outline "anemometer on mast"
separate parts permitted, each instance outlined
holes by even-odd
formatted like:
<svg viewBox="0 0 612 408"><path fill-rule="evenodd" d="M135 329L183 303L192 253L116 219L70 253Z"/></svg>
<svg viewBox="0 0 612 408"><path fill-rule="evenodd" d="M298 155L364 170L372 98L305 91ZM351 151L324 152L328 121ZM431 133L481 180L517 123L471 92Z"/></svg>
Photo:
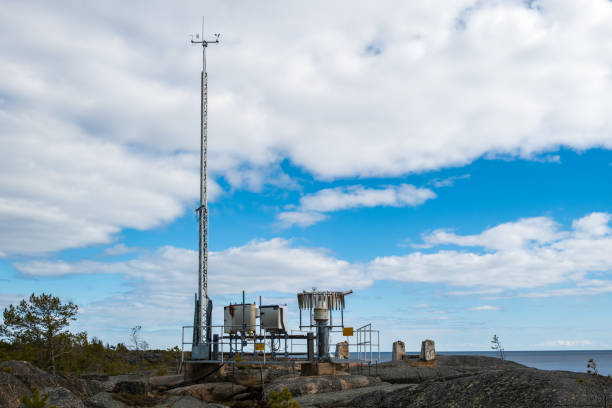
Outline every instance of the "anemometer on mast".
<svg viewBox="0 0 612 408"><path fill-rule="evenodd" d="M206 50L209 44L215 44L219 43L220 34L214 34L214 40L205 40L204 35L204 19L203 17L201 35L197 33L191 36L191 44L202 44L201 100L201 134L200 189L200 204L196 211L199 217L199 258L198 281L198 292L195 297L194 323L192 353L192 358L211 359L211 331L212 301L208 296L208 227L207 186L207 81Z"/></svg>

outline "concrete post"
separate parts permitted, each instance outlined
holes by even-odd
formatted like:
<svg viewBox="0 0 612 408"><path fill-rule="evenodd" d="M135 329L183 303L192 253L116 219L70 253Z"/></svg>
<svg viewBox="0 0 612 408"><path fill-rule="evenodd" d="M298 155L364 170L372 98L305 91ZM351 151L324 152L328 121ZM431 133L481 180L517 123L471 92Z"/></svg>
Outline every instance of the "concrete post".
<svg viewBox="0 0 612 408"><path fill-rule="evenodd" d="M335 357L337 359L349 359L349 346L347 341L343 341L336 344Z"/></svg>
<svg viewBox="0 0 612 408"><path fill-rule="evenodd" d="M307 357L308 361L314 361L314 336L313 332L308 332L307 335Z"/></svg>
<svg viewBox="0 0 612 408"><path fill-rule="evenodd" d="M403 359L406 353L405 350L405 346L404 342L397 340L399 341L397 341L393 343L392 352L392 361L399 361Z"/></svg>
<svg viewBox="0 0 612 408"><path fill-rule="evenodd" d="M436 357L435 352L435 344L433 340L431 340L427 339L422 342L421 349L420 359L424 361L430 361L435 360Z"/></svg>

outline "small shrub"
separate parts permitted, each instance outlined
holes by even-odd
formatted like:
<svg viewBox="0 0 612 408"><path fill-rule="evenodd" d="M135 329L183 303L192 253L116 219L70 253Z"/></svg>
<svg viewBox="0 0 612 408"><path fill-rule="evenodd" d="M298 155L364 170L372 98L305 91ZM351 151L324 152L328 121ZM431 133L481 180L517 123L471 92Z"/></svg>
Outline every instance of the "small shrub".
<svg viewBox="0 0 612 408"><path fill-rule="evenodd" d="M279 392L271 391L269 395L268 402L270 408L300 408L298 403L292 399L292 395L288 388L284 388L283 390Z"/></svg>
<svg viewBox="0 0 612 408"><path fill-rule="evenodd" d="M585 379L579 378L575 381L584 385L587 391L585 395L597 405L593 406L600 406L606 408L610 406L608 402L611 398L609 398L607 390L608 387L612 386L612 376L609 375L605 376L600 375L598 369L597 365L594 359L589 359L587 365L587 373L590 378ZM574 391L574 396L576 397L580 394Z"/></svg>
<svg viewBox="0 0 612 408"><path fill-rule="evenodd" d="M498 351L501 359L504 360L505 358L504 348L502 346L501 342L499 338L495 333L491 342L492 344L491 348Z"/></svg>
<svg viewBox="0 0 612 408"><path fill-rule="evenodd" d="M32 387L31 389L32 393L32 397L28 397L27 395L23 396L22 401L23 405L27 408L44 408L47 402L49 395L45 394L41 396L38 388ZM50 408L57 408L53 404Z"/></svg>

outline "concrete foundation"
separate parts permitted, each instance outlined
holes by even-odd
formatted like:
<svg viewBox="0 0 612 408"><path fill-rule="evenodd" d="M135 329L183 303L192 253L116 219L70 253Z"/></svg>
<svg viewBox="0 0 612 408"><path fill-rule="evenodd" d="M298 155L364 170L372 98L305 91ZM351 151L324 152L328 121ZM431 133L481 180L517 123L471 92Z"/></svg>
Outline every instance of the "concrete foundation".
<svg viewBox="0 0 612 408"><path fill-rule="evenodd" d="M223 371L227 368L220 363L198 362L185 362L184 369L184 377L185 381L192 381L199 380L211 375L216 372L221 375L224 374L219 371Z"/></svg>
<svg viewBox="0 0 612 408"><path fill-rule="evenodd" d="M339 373L344 372L346 365L329 362L309 362L307 363L302 363L301 368L301 376L310 376L331 375L335 375Z"/></svg>

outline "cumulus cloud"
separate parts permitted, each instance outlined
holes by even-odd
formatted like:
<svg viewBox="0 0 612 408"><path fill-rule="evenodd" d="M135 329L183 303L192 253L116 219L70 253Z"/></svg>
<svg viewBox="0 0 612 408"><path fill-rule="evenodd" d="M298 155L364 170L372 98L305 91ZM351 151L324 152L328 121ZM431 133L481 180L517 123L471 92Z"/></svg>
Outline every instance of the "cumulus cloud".
<svg viewBox="0 0 612 408"><path fill-rule="evenodd" d="M0 246L5 254L35 254L91 244L110 242L115 234L123 228L148 229L170 221L184 212L186 203L197 197L197 159L183 155L156 157L134 153L121 146L88 136L74 127L42 115L36 118L16 117L0 110L0 123L4 148L0 150L0 188L4 194L0 201Z"/></svg>
<svg viewBox="0 0 612 408"><path fill-rule="evenodd" d="M210 278L209 290L213 293L222 294L235 294L248 287L249 291L267 291L291 293L313 286L329 288L344 288L347 281L355 288L367 287L373 282L367 276L363 267L335 258L322 249L299 247L292 245L291 241L279 238L268 240L255 240L244 245L209 254ZM71 262L63 261L28 261L15 263L17 270L26 275L44 277L80 274L120 274L148 285L153 285L150 290L185 292L179 288L189 288L189 295L193 290L193 283L196 279L197 267L197 251L167 246L129 261L112 262L86 261Z"/></svg>
<svg viewBox="0 0 612 408"><path fill-rule="evenodd" d="M187 35L199 27L194 11L206 9L211 31L223 32L223 45L210 50L210 178L223 177L235 188L257 188L284 179L278 165L286 159L320 179L362 176L391 176L461 165L483 156L537 158L563 146L579 150L595 147L611 148L612 82L609 72L612 57L603 38L612 37L612 2L604 1L539 0L536 8L517 0L389 2L355 8L352 2L288 4L280 3L230 5L222 2L187 2L180 9L160 1L128 4L116 1L89 3L6 2L0 20L0 119L1 229L0 254L34 253L107 242L122 228L149 228L176 218L197 195L198 114L200 49L188 47ZM46 42L40 49L41 34Z"/></svg>
<svg viewBox="0 0 612 408"><path fill-rule="evenodd" d="M424 239L425 243L429 245L452 244L460 246L473 246L496 250L514 248L524 248L528 245L536 245L549 243L563 237L566 233L561 231L553 220L547 217L537 217L533 218L523 219L516 222L504 223L486 230L480 234L474 235L459 236L448 230L437 230L425 236Z"/></svg>
<svg viewBox="0 0 612 408"><path fill-rule="evenodd" d="M429 253L415 252L406 255L379 257L364 263L354 263L338 258L324 249L299 246L286 239L254 240L244 245L210 253L209 289L218 304L224 304L230 296L244 289L251 293L261 293L289 300L296 292L313 286L332 289L357 289L369 287L377 280L419 283L432 283L446 285L452 295L549 297L553 296L593 296L612 292L612 233L585 235L582 226L590 224L589 231L602 231L602 225L592 221L610 219L597 212L576 220L566 229L546 217L537 217L499 225L472 236L453 235L452 240L437 240L439 244L460 246L457 250L439 249ZM13 264L21 274L40 278L81 274L115 274L123 277L131 289L82 307L82 312L89 326L103 328L118 327L117 321L127 321L158 329L174 327L192 313L197 270L197 251L167 246L152 252L140 253L132 260L111 262L95 261L21 261ZM498 311L498 306L486 304L474 307L474 311ZM507 233L507 246L494 236ZM427 308L427 304L416 304L414 308ZM489 247L483 237L489 237L492 243ZM168 335L175 340L176 331ZM460 237L469 237L466 243Z"/></svg>
<svg viewBox="0 0 612 408"><path fill-rule="evenodd" d="M359 185L355 186L339 187L321 190L313 194L306 195L302 197L296 211L281 212L277 217L283 226L297 225L302 226L308 226L327 218L323 213L363 207L390 206L394 207L415 206L422 204L429 199L435 198L436 194L429 189L416 187L408 184L400 184L396 186L388 186L381 188L367 188Z"/></svg>
<svg viewBox="0 0 612 408"><path fill-rule="evenodd" d="M84 261L67 262L63 261L28 261L14 264L18 271L29 276L42 277L93 274L118 274L124 278L131 289L99 301L81 307L81 313L91 332L127 331L129 325L139 324L152 330L172 330L167 336L167 344L175 342L177 337L176 328L181 322L189 324L189 317L193 312L193 298L197 285L197 251L167 246L128 261L110 262ZM222 305L229 301L224 296L234 295L245 289L250 293L282 293L279 303L288 303L297 292L314 286L329 289L363 288L371 285L372 281L361 266L337 259L322 249L298 247L287 240L277 239L252 241L244 245L209 254L209 291L216 303L215 313L222 313ZM223 319L216 315L214 319Z"/></svg>
<svg viewBox="0 0 612 408"><path fill-rule="evenodd" d="M612 269L612 233L584 236L581 225L592 225L592 219L610 220L599 213L594 213L573 221L573 229L565 230L548 217L529 218L492 227L477 235L442 237L434 231L436 245L449 244L469 247L470 251L464 250L442 249L431 253L415 252L404 255L378 257L364 264L355 264L335 257L323 249L294 246L291 241L279 238L252 241L244 245L209 254L211 289L214 293L237 293L247 281L251 290L268 290L289 293L308 286L342 287L349 281L353 287L365 287L380 279L408 282L437 283L465 287L472 290L452 292L456 294L499 294L502 290L543 288L555 284L571 284L566 288L550 288L546 291L522 292L521 296L543 296L605 293L612 290L612 281L606 278ZM185 283L197 268L197 255L195 251L168 246L128 261L115 262L79 261L22 261L13 264L21 273L34 276L54 276L74 274L109 273L121 273L131 278L165 282L169 280ZM600 231L603 225L597 224L593 230ZM589 273L600 277L594 278Z"/></svg>
<svg viewBox="0 0 612 408"><path fill-rule="evenodd" d="M583 282L588 273L608 274L612 269L612 235L609 231L603 235L584 235L582 225L589 224L589 231L604 231L606 216L595 212L575 221L571 230L564 230L549 217L529 218L492 227L476 235L460 235L444 231L435 231L423 239L430 245L453 245L461 247L474 247L469 250L445 249L430 253L416 252L405 255L378 257L369 263L368 268L374 279L391 279L409 282L441 283L458 286L477 286L486 289L502 289L535 288L555 284Z"/></svg>

